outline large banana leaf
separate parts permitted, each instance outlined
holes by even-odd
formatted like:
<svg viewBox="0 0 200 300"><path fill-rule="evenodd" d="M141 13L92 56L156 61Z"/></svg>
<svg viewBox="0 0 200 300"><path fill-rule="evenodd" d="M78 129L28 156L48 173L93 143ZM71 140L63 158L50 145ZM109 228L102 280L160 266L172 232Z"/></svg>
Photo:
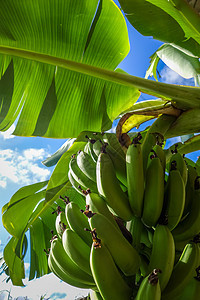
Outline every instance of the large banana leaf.
<svg viewBox="0 0 200 300"><path fill-rule="evenodd" d="M119 63L127 54L129 50L129 43L126 25L122 14L112 0L61 0L57 1L49 0L23 0L15 1L10 0L0 2L0 68L1 72L0 91L1 102L0 121L0 130L7 130L17 118L18 120L14 135L31 136L57 137L61 138L75 137L83 130L103 131L110 128L113 120L119 115L121 111L126 110L134 104L140 95L140 91L168 100L173 101L173 105L185 109L196 107L200 107L199 94L199 89L164 84L128 75L116 68Z"/></svg>
<svg viewBox="0 0 200 300"><path fill-rule="evenodd" d="M173 43L183 48L187 49L200 58L200 17L196 13L189 5L186 1L182 0L133 0L119 0L122 8L127 18L134 27L142 34L146 36L152 36L156 39L166 42Z"/></svg>
<svg viewBox="0 0 200 300"><path fill-rule="evenodd" d="M82 130L108 130L111 126L112 122L124 107L129 108L139 97L139 91L133 87L128 88L118 84L92 77L84 74L79 70L75 72L61 68L59 64L64 59L69 62L77 62L108 69L114 70L129 52L129 40L125 21L121 12L112 0L28 0L8 1L0 1L0 100L0 130L7 130L18 117L15 135L55 137L64 138L77 136ZM43 55L44 60L39 59Z"/></svg>
<svg viewBox="0 0 200 300"><path fill-rule="evenodd" d="M160 59L170 68L181 76L187 79L191 78L195 78L194 79L196 85L200 85L200 63L199 59L190 52L184 49L173 44L163 44L151 57L151 62L149 67L146 73L146 78L153 75L157 81L157 73L156 75L157 67L158 63Z"/></svg>

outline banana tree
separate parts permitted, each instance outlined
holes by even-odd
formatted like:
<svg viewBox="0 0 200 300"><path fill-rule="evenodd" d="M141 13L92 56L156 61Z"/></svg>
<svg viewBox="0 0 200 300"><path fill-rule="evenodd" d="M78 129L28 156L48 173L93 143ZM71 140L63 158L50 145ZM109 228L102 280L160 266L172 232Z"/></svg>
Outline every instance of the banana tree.
<svg viewBox="0 0 200 300"><path fill-rule="evenodd" d="M57 164L49 181L35 184L20 189L3 208L3 225L13 237L4 249L4 258L14 285L23 285L24 271L23 259L27 248L27 230L30 232L31 259L30 278L39 277L49 272L46 255L41 249L49 247L50 232L55 226L55 216L51 214L57 205L63 206L59 196L63 197L66 192L82 206L84 202L82 197L76 197L68 179L68 165L72 154L84 148L87 142L86 135L91 139L93 131L100 132L110 129L114 120L121 117L116 133L119 139L133 128L150 119L166 114L174 116L177 120L167 133L168 137L199 132L200 87L193 87L172 85L132 76L117 68L119 64L126 56L130 49L127 28L123 14L112 0L62 0L58 1L48 0L24 0L16 1L9 0L0 2L0 95L1 99L0 130L5 131L16 121L16 128L13 134L19 136L36 136L52 138L71 138L60 151L44 163L48 165ZM131 24L144 35L151 35L155 38L181 47L191 52L196 57L200 57L200 18L186 5L185 1L138 1L120 0L121 7ZM194 136L186 146L189 152L199 149L198 136ZM141 92L156 96L158 100L135 103L139 98ZM20 221L26 211L26 218ZM43 229L39 236L39 228Z"/></svg>

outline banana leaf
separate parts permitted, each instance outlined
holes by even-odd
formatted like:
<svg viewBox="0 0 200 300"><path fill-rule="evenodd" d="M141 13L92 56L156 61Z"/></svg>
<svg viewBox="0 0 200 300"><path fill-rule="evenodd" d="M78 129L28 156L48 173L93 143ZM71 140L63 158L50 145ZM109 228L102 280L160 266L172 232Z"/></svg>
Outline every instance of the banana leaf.
<svg viewBox="0 0 200 300"><path fill-rule="evenodd" d="M49 157L47 158L43 161L42 160L42 164L46 166L46 167L50 167L55 165L64 153L72 146L76 139L74 138L72 139L68 139L56 152Z"/></svg>
<svg viewBox="0 0 200 300"><path fill-rule="evenodd" d="M107 130L112 126L112 122L124 107L128 108L137 100L140 94L136 88L132 87L128 88L118 84L90 76L90 65L108 69L114 71L118 65L126 56L130 50L127 28L122 13L112 0L61 0L57 1L43 0L25 0L15 1L9 0L0 2L0 108L0 131L6 131L18 117L14 134L21 136L39 136L61 138L76 137L82 130L93 130L100 131ZM69 65L74 62L87 65L89 70L87 76L79 68L75 71L62 68L62 60L68 60Z"/></svg>
<svg viewBox="0 0 200 300"><path fill-rule="evenodd" d="M161 60L170 68L184 78L189 79L194 77L195 85L200 85L200 63L198 57L195 56L190 52L173 44L163 44L151 57L151 62L149 67L146 73L145 78L149 78L148 77L153 75L156 80L157 80L157 75L156 73L159 60Z"/></svg>
<svg viewBox="0 0 200 300"><path fill-rule="evenodd" d="M153 38L157 39L164 42L173 43L183 48L188 50L200 58L200 17L196 13L194 9L185 1L181 0L172 0L168 1L164 0L118 0L127 18L132 25L142 34L146 36L153 36Z"/></svg>
<svg viewBox="0 0 200 300"><path fill-rule="evenodd" d="M116 69L119 63L126 57L130 49L126 24L122 13L112 0L82 0L68 0L52 1L42 0L16 1L8 0L0 3L0 96L0 131L6 131L16 120L16 128L13 134L21 136L38 136L60 138L70 138L77 137L80 132L85 130L104 131L111 128L113 120L124 110L128 110L137 100L141 91L166 100L173 100L173 104L184 109L196 107L200 107L199 94L199 89L164 84L128 75L121 70Z"/></svg>

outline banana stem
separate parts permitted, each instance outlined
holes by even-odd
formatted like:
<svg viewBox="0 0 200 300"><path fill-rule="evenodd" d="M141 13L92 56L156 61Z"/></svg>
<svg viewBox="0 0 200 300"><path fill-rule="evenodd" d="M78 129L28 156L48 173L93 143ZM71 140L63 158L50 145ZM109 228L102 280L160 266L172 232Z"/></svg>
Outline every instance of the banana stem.
<svg viewBox="0 0 200 300"><path fill-rule="evenodd" d="M35 61L52 65L58 67L81 73L107 81L115 83L126 86L132 88L138 88L142 92L168 100L173 100L175 105L177 101L177 106L186 107L195 107L200 106L200 88L194 87L178 86L176 85L163 83L141 78L123 73L105 69L93 66L78 62L72 61L65 59L45 54L17 48L5 46L0 46L0 53L3 54L18 57Z"/></svg>

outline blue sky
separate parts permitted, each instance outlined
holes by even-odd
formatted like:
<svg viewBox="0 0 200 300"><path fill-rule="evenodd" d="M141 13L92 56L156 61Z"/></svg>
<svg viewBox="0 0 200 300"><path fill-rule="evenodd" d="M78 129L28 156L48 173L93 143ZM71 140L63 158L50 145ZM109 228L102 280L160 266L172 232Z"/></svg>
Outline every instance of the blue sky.
<svg viewBox="0 0 200 300"><path fill-rule="evenodd" d="M47 168L42 165L41 161L56 151L66 140L55 139L31 138L16 137L12 136L10 131L4 133L0 132L0 199L1 197L0 205L1 207L8 202L12 195L21 187L25 185L44 180L49 178L53 168ZM28 296L33 299L39 299L40 296L46 294L54 299L73 299L77 296L86 295L86 291L79 290L62 283L55 277L48 275L40 279L27 283L26 288L13 287L7 284L1 282L2 277L0 277L1 286L0 290L6 289L11 290L11 294L15 297L20 296ZM154 40L150 37L142 37L127 21L131 49L129 54L119 66L122 69L132 75L144 77L149 64L149 58L162 43ZM187 81L165 66L160 62L159 67L163 82L181 84L194 84L191 80ZM9 235L2 226L2 222L0 220L0 253L2 253L3 248L9 239ZM194 153L189 156L195 161L199 153ZM142 99L153 98L144 94ZM29 265L27 256L26 266L28 270ZM0 294L0 300L5 299ZM175 139L169 142L174 143ZM61 293L57 294L51 295L54 293Z"/></svg>

